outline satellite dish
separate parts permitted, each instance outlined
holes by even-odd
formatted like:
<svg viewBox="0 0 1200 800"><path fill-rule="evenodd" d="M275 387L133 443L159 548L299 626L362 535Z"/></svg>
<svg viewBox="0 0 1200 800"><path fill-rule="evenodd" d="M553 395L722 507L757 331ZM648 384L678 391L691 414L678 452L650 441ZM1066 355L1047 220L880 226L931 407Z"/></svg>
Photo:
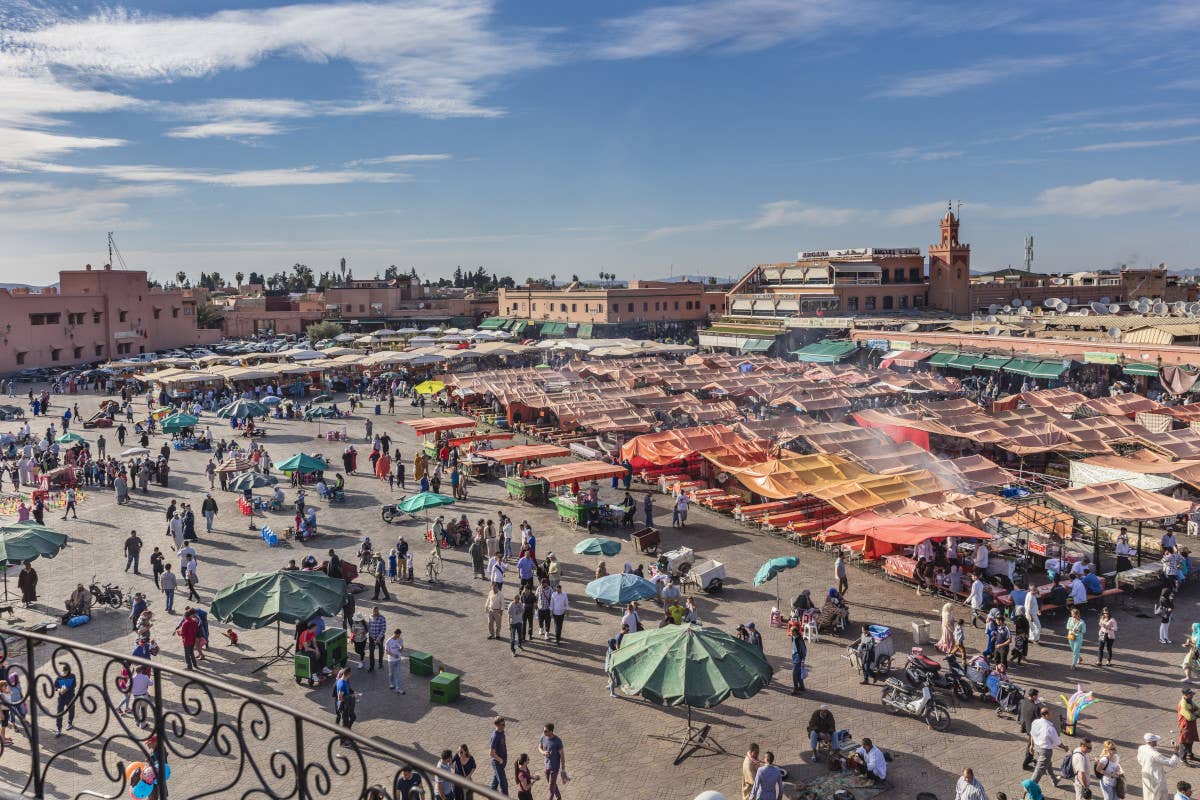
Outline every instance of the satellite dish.
<svg viewBox="0 0 1200 800"><path fill-rule="evenodd" d="M1098 302L1093 302L1089 304L1089 308L1095 313L1103 315L1108 313L1108 309L1106 305Z"/></svg>
<svg viewBox="0 0 1200 800"><path fill-rule="evenodd" d="M1068 306L1066 302L1059 300L1056 306L1056 311L1059 313L1064 313L1068 310Z"/></svg>
<svg viewBox="0 0 1200 800"><path fill-rule="evenodd" d="M1160 301L1155 303L1153 307L1153 313L1156 315L1166 315L1168 312L1168 305Z"/></svg>
<svg viewBox="0 0 1200 800"><path fill-rule="evenodd" d="M1108 337L1115 340L1120 340L1122 333L1120 328L1114 326L1108 328L1106 332Z"/></svg>
<svg viewBox="0 0 1200 800"><path fill-rule="evenodd" d="M1006 305L1002 307L1002 311L1004 314L1008 314L1012 312L1012 308L1010 305Z"/></svg>
<svg viewBox="0 0 1200 800"><path fill-rule="evenodd" d="M1051 279L1052 285L1058 286L1065 285L1066 281L1063 277L1055 277Z"/></svg>
<svg viewBox="0 0 1200 800"><path fill-rule="evenodd" d="M1120 310L1120 304L1108 304L1108 312L1114 315L1118 314Z"/></svg>
<svg viewBox="0 0 1200 800"><path fill-rule="evenodd" d="M988 315L995 315L1000 309L1000 305L993 303L988 306Z"/></svg>
<svg viewBox="0 0 1200 800"><path fill-rule="evenodd" d="M990 336L996 336L1000 334L1001 330L998 326L992 326L988 328L987 334Z"/></svg>
<svg viewBox="0 0 1200 800"><path fill-rule="evenodd" d="M1187 310L1192 313L1200 313L1200 302L1193 302L1188 304Z"/></svg>
<svg viewBox="0 0 1200 800"><path fill-rule="evenodd" d="M1111 302L1111 298L1107 296L1105 296L1100 299L1100 302L1107 305Z"/></svg>
<svg viewBox="0 0 1200 800"><path fill-rule="evenodd" d="M1079 305L1079 301L1077 297L1073 297L1068 299L1068 305L1075 306Z"/></svg>
<svg viewBox="0 0 1200 800"><path fill-rule="evenodd" d="M903 325L900 329L903 332L913 332L918 331L920 327L919 323L914 322L910 322Z"/></svg>
<svg viewBox="0 0 1200 800"><path fill-rule="evenodd" d="M990 323L994 323L998 321L997 317L994 313L987 316L985 321Z"/></svg>
<svg viewBox="0 0 1200 800"><path fill-rule="evenodd" d="M1133 309L1138 313L1144 314L1149 312L1150 308L1150 302L1147 298L1142 298L1137 301L1136 309Z"/></svg>
<svg viewBox="0 0 1200 800"><path fill-rule="evenodd" d="M1010 303L1011 307L1016 308L1023 306L1023 301L1019 298L1015 298Z"/></svg>
<svg viewBox="0 0 1200 800"><path fill-rule="evenodd" d="M1017 313L1023 316L1031 314L1029 307L1023 306L1018 309Z"/></svg>
<svg viewBox="0 0 1200 800"><path fill-rule="evenodd" d="M1173 311L1181 313L1185 311L1187 304L1183 301L1177 301L1172 304Z"/></svg>
<svg viewBox="0 0 1200 800"><path fill-rule="evenodd" d="M1090 315L1090 309L1086 308L1082 308L1077 312L1079 316L1085 317Z"/></svg>
<svg viewBox="0 0 1200 800"><path fill-rule="evenodd" d="M1058 298L1051 297L1044 300L1043 304L1046 308L1051 309L1055 308L1059 302Z"/></svg>

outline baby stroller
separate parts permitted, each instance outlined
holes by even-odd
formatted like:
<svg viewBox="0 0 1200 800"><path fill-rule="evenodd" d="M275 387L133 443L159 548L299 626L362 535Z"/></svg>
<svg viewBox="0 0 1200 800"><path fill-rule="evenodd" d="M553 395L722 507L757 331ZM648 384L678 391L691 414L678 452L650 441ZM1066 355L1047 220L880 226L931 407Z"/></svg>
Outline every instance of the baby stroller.
<svg viewBox="0 0 1200 800"><path fill-rule="evenodd" d="M1024 693L1022 688L1010 682L1003 668L996 667L986 679L989 694L997 704L996 714L1001 717L1006 713L1014 715L1017 711L1019 702Z"/></svg>

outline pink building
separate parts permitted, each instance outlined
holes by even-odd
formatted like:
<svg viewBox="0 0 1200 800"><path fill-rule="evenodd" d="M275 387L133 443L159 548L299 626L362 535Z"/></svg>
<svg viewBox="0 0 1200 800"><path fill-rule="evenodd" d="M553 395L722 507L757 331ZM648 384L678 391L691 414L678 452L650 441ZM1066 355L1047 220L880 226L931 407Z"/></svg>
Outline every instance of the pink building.
<svg viewBox="0 0 1200 800"><path fill-rule="evenodd" d="M58 288L0 290L0 374L33 367L62 366L129 357L176 347L213 343L221 339L220 331L197 329L195 301L180 290L149 289L146 271L94 269L89 265L83 270L61 271Z"/></svg>

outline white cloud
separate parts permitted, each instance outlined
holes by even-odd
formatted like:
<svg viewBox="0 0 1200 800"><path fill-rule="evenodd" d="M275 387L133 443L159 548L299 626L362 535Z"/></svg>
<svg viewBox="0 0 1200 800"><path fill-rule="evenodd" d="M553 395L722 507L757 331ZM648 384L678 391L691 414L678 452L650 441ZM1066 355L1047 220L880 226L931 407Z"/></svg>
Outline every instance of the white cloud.
<svg viewBox="0 0 1200 800"><path fill-rule="evenodd" d="M887 156L893 160L902 162L909 161L935 161L955 159L963 156L965 152L961 150L939 149L927 149L912 147L906 147L891 151Z"/></svg>
<svg viewBox="0 0 1200 800"><path fill-rule="evenodd" d="M1108 178L1094 181L1083 185L1054 187L1038 194L1035 211L1070 216L1092 217L1156 211L1200 211L1200 184L1171 180L1149 179L1120 179Z"/></svg>
<svg viewBox="0 0 1200 800"><path fill-rule="evenodd" d="M717 47L735 51L749 51L767 48L786 41L822 35L834 29L851 27L872 16L878 4L869 0L807 0L801 3L790 0L711 0L697 4L655 7L608 23L612 39L597 50L600 57L614 59L638 58Z"/></svg>
<svg viewBox="0 0 1200 800"><path fill-rule="evenodd" d="M6 32L3 51L27 54L31 60L84 79L103 78L136 81L163 81L210 76L224 71L249 69L270 58L296 59L313 63L344 62L353 65L370 86L373 102L432 117L493 116L502 112L480 103L485 82L551 62L539 45L540 34L524 32L499 33L489 27L493 10L489 0L422 0L418 2L363 2L302 4L261 9L227 10L199 16L139 16L120 10L98 13L85 19L65 17Z"/></svg>
<svg viewBox="0 0 1200 800"><path fill-rule="evenodd" d="M798 201L777 201L761 205L759 216L748 225L746 229L755 230L788 226L830 226L845 225L859 215L856 209L804 206Z"/></svg>
<svg viewBox="0 0 1200 800"><path fill-rule="evenodd" d="M417 163L424 163L444 161L452 159L451 154L441 153L433 153L429 154L396 154L383 157L359 160L348 162L348 166Z"/></svg>
<svg viewBox="0 0 1200 800"><path fill-rule="evenodd" d="M42 162L28 163L20 165L24 170L60 174L87 175L132 183L191 183L243 188L253 188L277 186L309 186L360 183L393 183L407 180L410 176L402 173L353 170L321 170L311 167L226 171L167 167L151 165L109 165L90 167L75 166Z"/></svg>
<svg viewBox="0 0 1200 800"><path fill-rule="evenodd" d="M902 78L877 94L884 97L936 97L964 90L986 86L1013 78L1031 75L1065 67L1074 62L1071 58L1064 56L1037 57L987 60L976 64L926 72Z"/></svg>
<svg viewBox="0 0 1200 800"><path fill-rule="evenodd" d="M142 222L129 215L129 200L167 196L176 192L177 188L167 185L148 185L90 188L66 188L54 184L34 182L0 182L0 229L16 233L29 230L54 230L75 231L84 228L118 224L124 229L143 226Z"/></svg>
<svg viewBox="0 0 1200 800"><path fill-rule="evenodd" d="M693 233L699 233L722 229L741 223L745 220L735 219L715 219L698 223L656 228L647 232L639 241L643 242L654 241L674 236Z"/></svg>
<svg viewBox="0 0 1200 800"><path fill-rule="evenodd" d="M231 120L229 121L207 123L179 128L168 131L167 135L174 138L194 139L211 138L227 138L238 139L279 134L283 130L277 123L261 120Z"/></svg>
<svg viewBox="0 0 1200 800"><path fill-rule="evenodd" d="M55 134L37 130L18 128L0 127L0 165L4 165L54 156L73 151L115 147L124 144L123 140L112 138L90 137L81 137Z"/></svg>
<svg viewBox="0 0 1200 800"><path fill-rule="evenodd" d="M1074 148L1079 152L1107 152L1134 149L1140 149L1191 144L1200 142L1200 135L1167 139L1145 140L1133 140L1093 144Z"/></svg>

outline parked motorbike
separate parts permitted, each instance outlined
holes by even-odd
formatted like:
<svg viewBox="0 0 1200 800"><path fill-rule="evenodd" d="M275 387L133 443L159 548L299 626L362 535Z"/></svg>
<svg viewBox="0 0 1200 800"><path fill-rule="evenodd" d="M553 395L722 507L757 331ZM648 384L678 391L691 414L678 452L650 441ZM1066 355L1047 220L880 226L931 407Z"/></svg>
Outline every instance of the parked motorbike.
<svg viewBox="0 0 1200 800"><path fill-rule="evenodd" d="M989 688L987 684L987 679L990 673L990 667L982 656L978 656L968 665L964 665L954 656L947 656L946 660L950 673L964 681L973 693L983 697L989 694Z"/></svg>
<svg viewBox="0 0 1200 800"><path fill-rule="evenodd" d="M881 703L889 713L907 713L925 721L931 729L942 732L949 728L951 720L948 708L934 697L928 683L917 687L911 686L898 678L888 678L882 691Z"/></svg>
<svg viewBox="0 0 1200 800"><path fill-rule="evenodd" d="M108 605L110 608L117 609L121 608L124 603L124 596L120 588L112 584L105 584L101 588L96 582L94 575L88 589L92 597L93 605Z"/></svg>
<svg viewBox="0 0 1200 800"><path fill-rule="evenodd" d="M396 517L408 516L407 512L400 509L398 503L394 503L384 505L381 510L381 517L384 523L391 524Z"/></svg>
<svg viewBox="0 0 1200 800"><path fill-rule="evenodd" d="M943 673L940 663L924 655L920 648L916 648L907 657L903 675L912 685L920 685L927 682L934 689L952 691L959 700L969 700L974 692L974 688L960 669L956 670L952 667Z"/></svg>

